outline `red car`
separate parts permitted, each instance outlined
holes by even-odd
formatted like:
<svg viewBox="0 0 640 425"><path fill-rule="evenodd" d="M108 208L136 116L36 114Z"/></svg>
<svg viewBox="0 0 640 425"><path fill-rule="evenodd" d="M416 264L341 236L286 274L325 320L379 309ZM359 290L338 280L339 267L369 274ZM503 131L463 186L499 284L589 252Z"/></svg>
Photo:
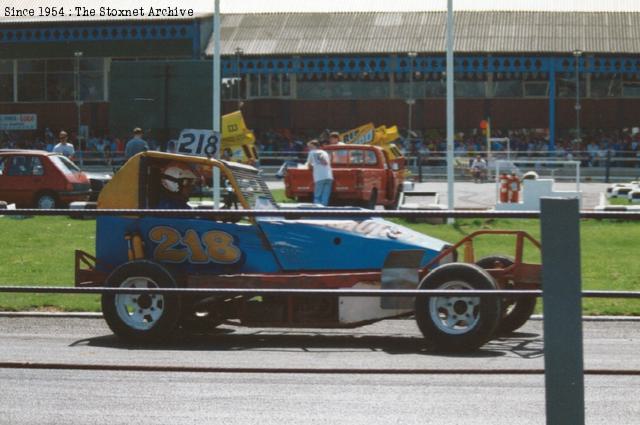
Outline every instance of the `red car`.
<svg viewBox="0 0 640 425"><path fill-rule="evenodd" d="M91 191L89 178L69 159L59 154L44 151L26 150L0 150L0 199L9 203L14 203L19 207L53 208L66 206L70 203L76 201L86 201L89 197Z"/></svg>

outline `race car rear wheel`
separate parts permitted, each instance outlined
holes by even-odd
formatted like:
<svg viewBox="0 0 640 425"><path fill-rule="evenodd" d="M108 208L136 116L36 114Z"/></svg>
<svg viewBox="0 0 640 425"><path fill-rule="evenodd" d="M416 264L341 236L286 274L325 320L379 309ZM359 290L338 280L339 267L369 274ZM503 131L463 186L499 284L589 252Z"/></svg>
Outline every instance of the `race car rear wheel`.
<svg viewBox="0 0 640 425"><path fill-rule="evenodd" d="M503 298L502 315L497 331L498 334L508 334L513 332L521 327L529 320L530 316L534 313L537 301L536 296L529 296L525 297ZM495 268L506 268L513 264L513 260L506 256L495 255L482 258L475 263L484 269Z"/></svg>
<svg viewBox="0 0 640 425"><path fill-rule="evenodd" d="M416 297L415 314L417 323L426 340L427 347L434 351L447 352L463 352L475 350L488 341L493 335L498 325L501 312L501 299L496 297L459 296L447 297L430 297L425 294ZM464 290L471 290L475 289L486 290L496 289L495 280L483 269L473 264L457 263L450 263L441 266L429 273L420 284L419 289Z"/></svg>
<svg viewBox="0 0 640 425"><path fill-rule="evenodd" d="M102 310L106 321L111 330L119 337L129 342L142 343L158 341L169 334L176 328L180 316L181 302L179 295L143 294L134 294L102 294ZM173 288L177 286L175 281L169 272L159 264L144 260L127 262L115 269L106 280L106 286L121 288Z"/></svg>

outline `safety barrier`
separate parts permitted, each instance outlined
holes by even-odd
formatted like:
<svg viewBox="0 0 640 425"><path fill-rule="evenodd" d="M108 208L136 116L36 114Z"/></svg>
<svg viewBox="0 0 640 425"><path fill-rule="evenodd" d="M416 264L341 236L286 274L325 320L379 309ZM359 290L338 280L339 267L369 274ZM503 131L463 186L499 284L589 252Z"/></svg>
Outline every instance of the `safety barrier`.
<svg viewBox="0 0 640 425"><path fill-rule="evenodd" d="M636 151L622 151L604 150L597 153L582 151L574 151L570 154L557 152L539 151L518 152L494 151L491 155L492 159L520 161L531 161L533 170L542 171L549 171L553 177L559 180L572 180L576 177L571 173L565 173L563 166L553 166L551 160L575 160L581 163L584 179L607 182L614 180L619 181L629 181L634 179L640 174L637 170L640 166L640 157ZM442 179L446 177L446 151L430 151L426 152L407 153L406 157L409 170L421 181L428 179ZM76 151L75 161L84 168L106 171L121 166L126 160L123 152L112 152L108 154L94 151ZM259 165L266 177L271 178L275 176L279 168L286 162L296 162L303 163L306 159L306 153L294 151L259 152ZM457 179L468 179L469 161L477 155L486 156L487 152L483 151L469 151L462 153L456 153L456 158L458 171Z"/></svg>
<svg viewBox="0 0 640 425"><path fill-rule="evenodd" d="M640 292L624 291L581 291L579 220L587 218L597 219L640 220L640 213L615 211L579 211L578 199L542 198L540 212L530 211L519 212L478 210L474 211L439 210L429 211L304 210L122 210L46 210L26 209L1 211L3 215L61 216L145 216L219 218L258 217L286 217L290 218L311 217L351 218L376 217L414 218L421 217L460 218L540 218L542 242L542 279L544 290L374 290L356 289L338 290L316 289L160 288L117 288L95 287L76 288L31 286L0 286L0 292L62 293L77 294L104 293L205 294L249 295L290 295L323 296L330 294L345 296L392 296L396 297L473 295L481 297L520 297L531 296L542 297L544 302L544 333L547 424L584 424L584 381L581 304L581 298L617 298L640 299Z"/></svg>

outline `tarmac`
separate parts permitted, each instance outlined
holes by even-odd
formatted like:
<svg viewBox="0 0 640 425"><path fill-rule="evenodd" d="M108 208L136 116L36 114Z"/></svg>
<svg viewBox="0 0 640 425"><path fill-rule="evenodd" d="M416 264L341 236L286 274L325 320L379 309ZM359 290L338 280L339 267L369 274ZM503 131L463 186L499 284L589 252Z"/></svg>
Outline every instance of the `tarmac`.
<svg viewBox="0 0 640 425"><path fill-rule="evenodd" d="M459 209L490 209L495 208L497 196L497 185L493 182L478 183L468 182L456 182L454 185L454 208ZM604 196L606 189L611 184L605 183L590 183L580 183L579 189L582 193L582 209L593 209L600 204L601 200ZM414 191L422 191L437 192L439 195L439 203L446 206L447 202L448 186L446 181L415 183ZM576 191L577 186L575 182L556 182L554 185L554 191ZM267 183L270 189L284 189L284 181L271 181Z"/></svg>

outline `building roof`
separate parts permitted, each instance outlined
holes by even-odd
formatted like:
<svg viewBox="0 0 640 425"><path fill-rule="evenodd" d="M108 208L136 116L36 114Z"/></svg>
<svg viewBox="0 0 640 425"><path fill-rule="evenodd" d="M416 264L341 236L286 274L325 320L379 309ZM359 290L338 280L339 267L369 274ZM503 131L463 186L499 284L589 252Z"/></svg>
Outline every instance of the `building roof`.
<svg viewBox="0 0 640 425"><path fill-rule="evenodd" d="M144 14L132 17L137 20L180 20L186 18L173 16L159 17L149 16L149 8L193 9L195 18L206 18L213 14L214 0L184 0L180 3L173 0L111 0L56 0L55 4L45 5L56 9L56 15L40 13L40 8L45 6L41 0L3 0L0 12L0 24L29 24L43 22L59 24L85 22L130 20L130 17L101 14L102 9L110 8L125 11L131 11L142 8ZM283 0L274 1L253 0L227 1L220 1L221 14L236 13L312 13L361 12L402 12L425 11L445 11L447 7L447 0L403 0L399 1L379 0ZM640 12L640 2L635 0L484 0L455 0L452 5L456 11L518 10L523 11L556 11L575 12L579 11L630 12ZM5 13L5 7L20 9L34 9L34 16L15 16ZM88 10L95 10L95 16L90 16L84 13Z"/></svg>
<svg viewBox="0 0 640 425"><path fill-rule="evenodd" d="M297 13L229 14L222 15L221 47L223 55L233 55L238 47L245 55L369 54L414 52L435 53L445 52L445 34L446 12L353 12L349 13ZM462 11L455 13L455 51L466 53L567 53L576 50L595 53L628 54L640 54L640 12L547 12L525 11ZM206 46L206 54L211 57L213 50L213 37Z"/></svg>

